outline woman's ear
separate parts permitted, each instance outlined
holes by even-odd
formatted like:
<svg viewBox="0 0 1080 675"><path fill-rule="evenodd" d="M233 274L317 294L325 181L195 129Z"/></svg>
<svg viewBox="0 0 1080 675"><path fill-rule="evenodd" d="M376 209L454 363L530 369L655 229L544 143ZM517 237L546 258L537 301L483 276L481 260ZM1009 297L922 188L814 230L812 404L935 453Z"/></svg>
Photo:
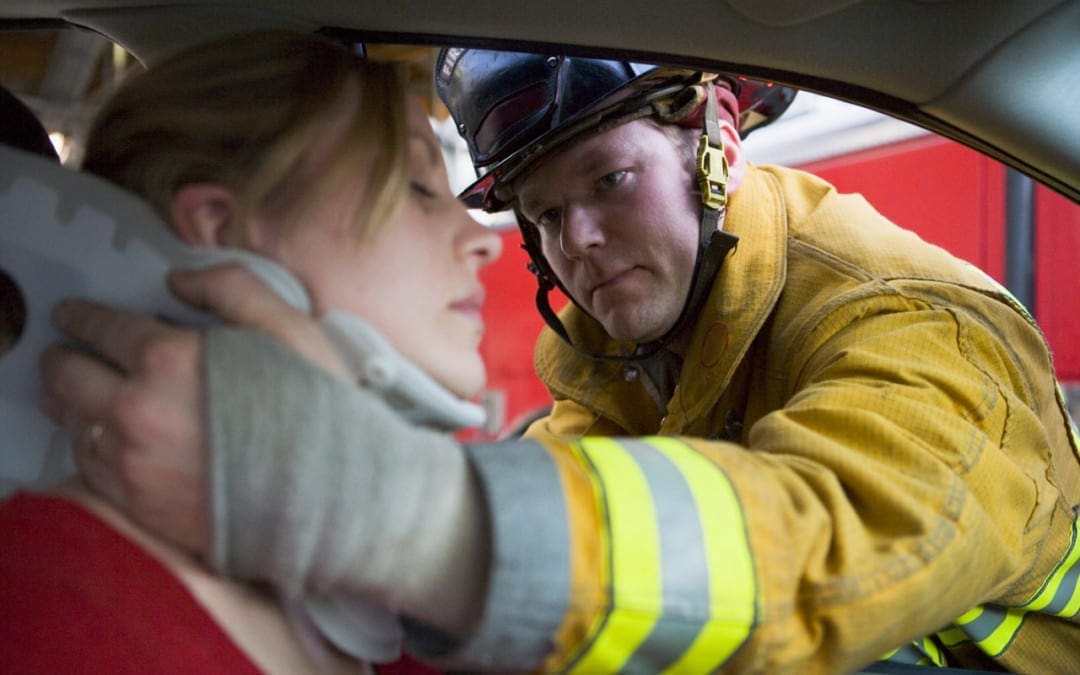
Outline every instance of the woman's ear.
<svg viewBox="0 0 1080 675"><path fill-rule="evenodd" d="M197 183L183 186L174 193L170 206L172 225L179 238L187 244L193 246L216 248L228 246L236 241L233 230L239 225L235 222L237 211L237 202L233 193L222 185L214 183Z"/></svg>
<svg viewBox="0 0 1080 675"><path fill-rule="evenodd" d="M728 164L729 171L727 191L729 195L735 193L745 178L747 167L747 162L739 134L735 128L728 122L721 120L720 125L724 143L724 149Z"/></svg>

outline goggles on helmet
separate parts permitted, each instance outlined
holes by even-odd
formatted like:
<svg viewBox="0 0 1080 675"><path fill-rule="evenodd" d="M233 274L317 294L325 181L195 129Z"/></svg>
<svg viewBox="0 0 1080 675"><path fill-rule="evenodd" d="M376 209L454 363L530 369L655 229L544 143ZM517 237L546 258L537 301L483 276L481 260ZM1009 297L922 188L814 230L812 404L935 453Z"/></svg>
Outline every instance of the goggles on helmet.
<svg viewBox="0 0 1080 675"><path fill-rule="evenodd" d="M651 101L675 95L703 78L700 72L659 68L651 64L511 52L449 48L441 50L436 65L436 89L457 124L457 130L465 140L480 179L459 195L468 207L496 211L506 209L510 203L509 184L535 162L580 135L613 120L637 113L646 116Z"/></svg>
<svg viewBox="0 0 1080 675"><path fill-rule="evenodd" d="M703 72L639 63L568 56L446 47L438 55L435 72L435 87L466 143L479 179L461 193L460 198L470 207L499 212L511 204L510 184L537 161L579 136L620 120L654 114L653 108L671 110L692 86L717 77ZM742 136L773 121L790 105L795 93L791 88L738 76L721 76L738 97L739 125Z"/></svg>

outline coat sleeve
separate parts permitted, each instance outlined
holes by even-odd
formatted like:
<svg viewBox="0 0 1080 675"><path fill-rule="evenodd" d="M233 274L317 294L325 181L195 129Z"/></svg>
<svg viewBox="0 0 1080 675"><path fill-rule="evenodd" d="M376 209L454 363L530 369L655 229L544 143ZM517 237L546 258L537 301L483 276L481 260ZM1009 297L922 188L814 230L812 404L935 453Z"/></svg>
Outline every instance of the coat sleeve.
<svg viewBox="0 0 1080 675"><path fill-rule="evenodd" d="M487 492L495 548L483 624L457 659L474 667L517 670L523 666L547 671L606 672L657 672L671 667L677 672L708 672L731 656L746 640L755 622L758 585L737 495L724 473L686 442L676 438L587 438L567 444L551 439L517 441L468 449Z"/></svg>
<svg viewBox="0 0 1080 675"><path fill-rule="evenodd" d="M749 420L744 445L679 437L557 439L542 432L556 427L540 424L529 430L537 438L468 449L489 501L495 552L483 624L459 655L471 665L581 672L840 672L861 668L900 646L949 626L982 602L1023 607L1049 578L1033 564L1050 529L1069 517L1067 503L1047 466L1051 439L1037 410L1045 398L1047 364L1038 334L1011 319L994 326L971 315L900 295L887 301L854 302L820 319L771 384L785 403Z"/></svg>

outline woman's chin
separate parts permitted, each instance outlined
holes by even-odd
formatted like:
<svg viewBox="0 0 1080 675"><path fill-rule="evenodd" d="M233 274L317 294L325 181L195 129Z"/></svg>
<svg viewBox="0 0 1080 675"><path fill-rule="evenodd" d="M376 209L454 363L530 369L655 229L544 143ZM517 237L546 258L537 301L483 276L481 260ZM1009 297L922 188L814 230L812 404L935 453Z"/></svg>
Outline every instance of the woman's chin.
<svg viewBox="0 0 1080 675"><path fill-rule="evenodd" d="M468 358L464 357L434 376L437 381L458 397L465 400L471 400L478 396L483 390L486 383L486 372L478 353Z"/></svg>

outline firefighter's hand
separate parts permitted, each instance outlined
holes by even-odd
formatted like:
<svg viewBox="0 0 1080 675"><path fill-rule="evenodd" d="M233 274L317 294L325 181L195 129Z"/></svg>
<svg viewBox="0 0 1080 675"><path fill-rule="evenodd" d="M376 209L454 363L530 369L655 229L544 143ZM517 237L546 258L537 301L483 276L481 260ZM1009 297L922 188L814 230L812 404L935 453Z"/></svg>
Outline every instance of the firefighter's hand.
<svg viewBox="0 0 1080 675"><path fill-rule="evenodd" d="M203 335L198 331L171 326L146 316L128 313L84 301L68 301L56 307L53 320L61 331L89 351L54 345L42 358L44 386L40 404L43 411L72 435L76 464L89 486L141 525L197 553L206 554L210 535L207 474L208 456L208 419L202 370ZM346 371L315 321L285 304L262 283L238 265L224 265L206 270L175 272L169 276L171 290L184 301L217 315L225 321L263 330L310 361L340 376Z"/></svg>
<svg viewBox="0 0 1080 675"><path fill-rule="evenodd" d="M202 336L199 332L171 327L148 317L123 312L85 301L64 302L54 310L54 322L63 333L88 347L93 353L55 345L42 356L44 386L39 407L71 435L75 460L83 479L90 487L138 523L193 551L204 553L208 539L205 421L203 415L203 385L201 371Z"/></svg>

